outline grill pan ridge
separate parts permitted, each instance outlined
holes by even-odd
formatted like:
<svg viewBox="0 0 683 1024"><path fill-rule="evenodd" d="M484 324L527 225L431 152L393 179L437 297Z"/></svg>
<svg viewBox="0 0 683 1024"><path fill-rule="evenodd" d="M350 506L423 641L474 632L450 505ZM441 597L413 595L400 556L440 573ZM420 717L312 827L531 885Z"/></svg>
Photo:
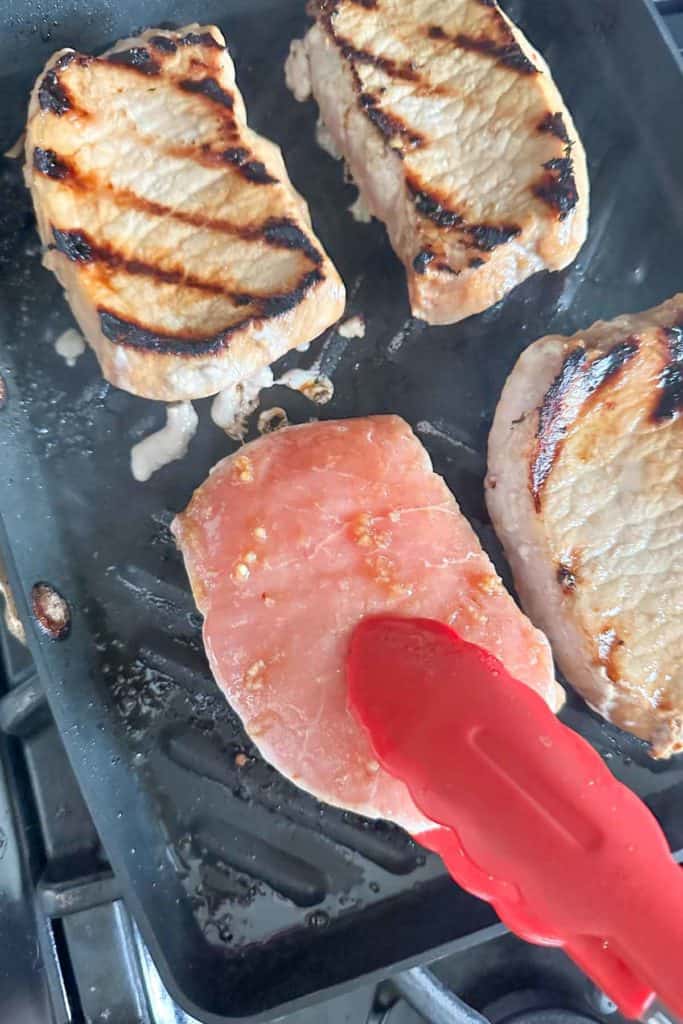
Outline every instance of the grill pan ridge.
<svg viewBox="0 0 683 1024"><path fill-rule="evenodd" d="M53 349L54 338L72 322L55 280L41 266L37 236L18 161L0 163L0 370L8 395L0 416L0 548L22 617L30 623L31 587L45 580L66 597L71 611L71 634L58 643L29 628L29 643L65 746L125 896L174 999L201 1021L268 1017L366 977L425 960L472 940L496 920L487 906L463 893L401 831L323 806L285 781L260 759L210 678L201 645L201 627L168 526L214 463L234 446L210 421L207 401L197 402L201 427L186 456L140 486L130 477L129 447L163 422L164 407L118 391L102 381L90 351L69 369ZM315 146L315 105L295 103L284 86L283 65L289 41L306 29L301 0L209 0L200 10L184 0L109 3L10 0L3 5L1 144L4 151L20 133L30 85L50 53L64 45L96 52L146 26L213 20L226 32L253 127L281 144L294 184L309 201L316 230L348 285L348 314L366 315L366 338L347 340L331 331L307 353L287 356L282 366L308 365L322 353L322 371L334 377L335 398L321 410L281 387L264 393L264 406L284 405L292 422L394 411L411 422L509 583L481 493L487 432L501 386L521 349L545 332L571 333L594 320L649 307L681 289L683 257L683 137L674 130L683 101L680 60L661 35L653 9L642 0L510 0L502 5L547 58L587 147L592 187L590 236L576 264L563 273L533 277L501 304L455 327L429 328L409 317L403 272L379 224L357 225L344 210L356 197L337 164ZM616 774L648 801L667 832L673 850L683 852L683 761L652 762L641 743L614 730L570 696L563 718L596 745Z"/></svg>

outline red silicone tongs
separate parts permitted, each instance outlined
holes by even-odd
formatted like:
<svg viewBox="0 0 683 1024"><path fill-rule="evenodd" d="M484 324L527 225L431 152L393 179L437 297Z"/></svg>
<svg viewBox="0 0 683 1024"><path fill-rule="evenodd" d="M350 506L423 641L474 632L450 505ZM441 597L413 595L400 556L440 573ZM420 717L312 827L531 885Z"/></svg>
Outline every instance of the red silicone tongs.
<svg viewBox="0 0 683 1024"><path fill-rule="evenodd" d="M495 657L461 639L453 629L432 620L379 617L364 620L353 633L347 667L351 708L368 733L378 760L387 771L407 784L416 805L436 827L413 838L442 857L452 877L465 889L489 901L507 926L527 941L560 946L617 1005L625 1017L645 1017L656 997L672 1012L683 1017L683 876L653 815L633 793L612 776L595 749L559 721L536 693L511 676Z"/></svg>

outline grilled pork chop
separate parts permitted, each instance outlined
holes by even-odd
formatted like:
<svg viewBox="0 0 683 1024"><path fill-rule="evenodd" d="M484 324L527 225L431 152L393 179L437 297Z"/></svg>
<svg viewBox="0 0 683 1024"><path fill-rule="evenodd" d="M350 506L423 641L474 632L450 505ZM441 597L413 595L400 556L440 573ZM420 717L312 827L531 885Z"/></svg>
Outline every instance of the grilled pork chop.
<svg viewBox="0 0 683 1024"><path fill-rule="evenodd" d="M389 818L416 833L427 826L402 783L383 772L375 762L368 739L347 707L344 658L352 629L363 616L381 612L432 617L454 624L462 635L494 652L513 674L541 693L554 709L564 697L554 678L549 645L514 604L442 479L433 472L425 450L405 422L393 415L339 422L320 422L284 429L254 441L218 464L173 525L198 607L205 617L204 642L215 678L265 757L286 776L323 800L371 817Z"/></svg>
<svg viewBox="0 0 683 1024"><path fill-rule="evenodd" d="M654 756L664 757L683 749L683 385L683 293L651 311L599 323L571 337L550 336L537 341L521 357L505 385L490 435L487 498L490 514L510 560L522 602L532 620L548 634L561 670L594 708L617 725L651 742Z"/></svg>
<svg viewBox="0 0 683 1024"><path fill-rule="evenodd" d="M26 145L26 179L32 193L47 263L63 285L72 308L109 381L138 395L170 401L203 397L248 377L292 348L313 339L340 316L344 307L344 286L312 230L306 205L289 181L279 148L249 129L232 62L219 29L194 25L175 31L149 30L96 58L65 49L53 55L37 81L30 101Z"/></svg>
<svg viewBox="0 0 683 1024"><path fill-rule="evenodd" d="M434 324L455 322L489 307L530 275L542 269L558 270L572 262L586 236L589 192L584 152L571 117L543 59L492 0L310 0L309 9L317 21L304 40L293 43L286 76L298 99L305 98L309 82L323 120L346 161L371 213L385 222L394 249L406 267L412 313Z"/></svg>

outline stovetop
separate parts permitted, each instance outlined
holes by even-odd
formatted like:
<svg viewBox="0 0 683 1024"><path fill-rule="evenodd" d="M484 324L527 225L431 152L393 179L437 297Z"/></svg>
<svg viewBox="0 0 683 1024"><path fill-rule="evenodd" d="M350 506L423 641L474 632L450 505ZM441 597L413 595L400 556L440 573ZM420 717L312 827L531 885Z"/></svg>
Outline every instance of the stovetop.
<svg viewBox="0 0 683 1024"><path fill-rule="evenodd" d="M137 929L119 895L117 885L70 766L27 650L0 628L3 671L0 664L0 1021L16 1024L193 1024L168 996ZM621 1022L613 1007L558 950L528 946L497 925L468 937L460 952L432 965L433 972L451 990L495 1024L579 1024L585 1020ZM403 996L410 991L410 976L399 976L380 985L366 986L288 1016L286 1024L415 1024L426 1019L440 1024L459 1021L457 1011L435 996L421 1017ZM659 0L657 6L678 47L683 48L683 0Z"/></svg>

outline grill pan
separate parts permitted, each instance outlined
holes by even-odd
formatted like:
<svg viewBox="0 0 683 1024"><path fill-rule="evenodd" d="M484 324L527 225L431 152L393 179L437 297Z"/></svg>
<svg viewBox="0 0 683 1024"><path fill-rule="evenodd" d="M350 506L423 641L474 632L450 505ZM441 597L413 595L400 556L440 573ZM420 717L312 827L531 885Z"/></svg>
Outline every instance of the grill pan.
<svg viewBox="0 0 683 1024"><path fill-rule="evenodd" d="M0 168L0 369L8 396L0 417L0 545L20 612L30 625L30 588L39 580L55 586L69 602L73 622L69 638L55 643L29 625L30 646L66 748L124 894L174 999L201 1021L271 1016L346 984L448 952L494 922L490 908L456 889L434 858L422 854L400 830L322 806L283 780L259 758L212 682L202 652L199 621L167 525L231 443L209 420L207 401L197 402L202 424L185 460L162 469L147 485L135 484L129 469L129 447L164 421L164 408L113 389L102 380L90 351L71 370L54 351L53 341L72 321L55 279L40 266L38 241L18 162L3 159ZM594 320L653 306L683 286L683 137L678 129L683 93L680 60L661 35L653 8L643 0L511 0L503 5L547 58L586 145L593 188L590 236L576 264L563 273L533 277L497 307L454 327L430 328L409 318L404 277L379 224L359 225L344 211L356 196L333 161L314 142L315 105L297 105L285 90L282 69L289 40L305 30L304 0L159 0L108 2L4 0L0 44L0 147L7 148L21 131L29 86L51 52L68 44L93 53L145 26L213 20L226 32L252 125L281 144L294 183L310 202L316 229L347 283L350 313L366 314L367 337L350 341L330 332L306 354L289 355L281 365L307 365L322 353L322 370L335 378L335 398L321 410L280 387L265 393L263 405L284 405L291 421L395 411L411 422L509 583L484 507L482 492L486 438L496 400L516 357L529 342L550 331L571 333ZM676 854L683 851L683 761L652 762L641 743L607 725L571 695L562 717L595 745L617 775L651 804Z"/></svg>

